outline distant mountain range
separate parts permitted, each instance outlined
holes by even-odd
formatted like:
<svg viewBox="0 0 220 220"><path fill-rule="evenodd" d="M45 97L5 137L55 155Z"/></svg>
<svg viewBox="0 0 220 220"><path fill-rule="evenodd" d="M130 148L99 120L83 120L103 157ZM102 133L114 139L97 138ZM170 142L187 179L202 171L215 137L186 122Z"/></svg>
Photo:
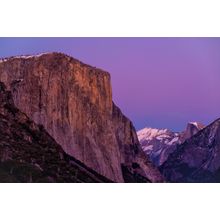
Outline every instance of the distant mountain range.
<svg viewBox="0 0 220 220"><path fill-rule="evenodd" d="M145 128L137 132L142 148L147 156L149 156L151 160L159 169L168 183L169 182L187 182L191 183L200 182L220 182L220 119L218 119L206 127L197 122L189 122L184 132L173 132L166 129L159 129Z"/></svg>
<svg viewBox="0 0 220 220"><path fill-rule="evenodd" d="M184 132L174 132L167 129L145 128L137 132L138 138L140 142L142 148L146 155L150 157L151 161L157 166L159 166L163 164L167 159L170 154L175 150L177 145L181 144L188 139L198 132L200 130L204 128L205 126L198 122L189 122Z"/></svg>

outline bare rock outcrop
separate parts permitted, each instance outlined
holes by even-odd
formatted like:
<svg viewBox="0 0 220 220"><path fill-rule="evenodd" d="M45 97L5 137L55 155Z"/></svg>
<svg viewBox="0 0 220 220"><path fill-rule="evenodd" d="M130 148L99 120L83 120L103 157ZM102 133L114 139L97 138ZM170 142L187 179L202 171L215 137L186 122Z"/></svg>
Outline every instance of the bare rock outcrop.
<svg viewBox="0 0 220 220"><path fill-rule="evenodd" d="M42 126L38 125L28 118L26 114L22 113L19 109L16 108L13 102L12 96L10 91L6 91L4 84L0 82L0 182L58 182L90 182L111 182L111 181L92 170L74 158L66 154L63 150L47 132Z"/></svg>
<svg viewBox="0 0 220 220"><path fill-rule="evenodd" d="M42 124L49 133L63 148L67 154L73 156L94 170L112 180L118 182L123 182L125 178L122 171L126 170L132 174L140 175L149 180L155 182L162 181L163 179L158 170L151 165L144 155L139 145L135 130L132 124L112 102L112 93L110 79L110 75L105 71L92 67L64 54L58 53L49 53L36 56L13 57L0 60L0 81L4 82L8 88L12 93L15 104L19 109L38 124Z"/></svg>
<svg viewBox="0 0 220 220"><path fill-rule="evenodd" d="M220 119L218 119L212 123L204 128L188 139L182 144L178 146L174 152L170 154L167 160L160 168L167 180L171 182L220 182L220 127Z"/></svg>

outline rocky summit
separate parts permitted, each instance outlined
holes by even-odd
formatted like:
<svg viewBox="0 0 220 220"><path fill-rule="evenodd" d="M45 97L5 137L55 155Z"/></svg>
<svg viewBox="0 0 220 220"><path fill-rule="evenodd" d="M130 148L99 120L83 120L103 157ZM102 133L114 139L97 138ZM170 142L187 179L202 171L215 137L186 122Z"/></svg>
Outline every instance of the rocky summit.
<svg viewBox="0 0 220 220"><path fill-rule="evenodd" d="M141 148L134 128L131 121L123 115L119 108L113 103L110 77L109 73L102 70L85 64L69 56L59 53L48 53L35 56L27 56L13 57L0 60L0 79L6 86L7 90L10 90L16 107L27 115L32 120L37 124L41 125L55 140L62 148L66 154L75 158L97 173L115 182L162 182L163 178L158 169L153 166L149 160L144 154Z"/></svg>
<svg viewBox="0 0 220 220"><path fill-rule="evenodd" d="M201 130L182 144L178 146L174 152L170 154L167 160L160 168L167 180L171 182L220 182L220 127L220 118Z"/></svg>

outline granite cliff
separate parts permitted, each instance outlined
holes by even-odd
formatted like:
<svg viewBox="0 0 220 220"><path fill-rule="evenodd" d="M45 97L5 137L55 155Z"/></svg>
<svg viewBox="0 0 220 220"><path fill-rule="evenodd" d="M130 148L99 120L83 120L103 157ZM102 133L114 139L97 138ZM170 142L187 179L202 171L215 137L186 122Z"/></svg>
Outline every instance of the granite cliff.
<svg viewBox="0 0 220 220"><path fill-rule="evenodd" d="M31 120L14 105L11 92L7 91L3 83L0 83L0 182L69 182L111 182L111 181L92 170L74 158L66 154L63 150L45 130L42 126L38 125Z"/></svg>
<svg viewBox="0 0 220 220"><path fill-rule="evenodd" d="M179 145L173 153L169 155L167 160L160 168L167 180L171 182L220 182L220 127L220 118L198 132L190 138L186 140L183 144Z"/></svg>
<svg viewBox="0 0 220 220"><path fill-rule="evenodd" d="M143 181L157 182L164 181L160 173L149 161L145 156L139 144L135 130L130 120L125 117L117 106L113 103L110 79L110 75L106 72L97 68L92 67L64 54L58 53L48 53L35 56L29 56L13 57L0 60L0 81L4 82L8 90L11 90L15 105L31 119L36 123L42 125L63 149L69 155L74 157L90 168L113 181L120 182L128 181L135 182L137 177L143 177Z"/></svg>

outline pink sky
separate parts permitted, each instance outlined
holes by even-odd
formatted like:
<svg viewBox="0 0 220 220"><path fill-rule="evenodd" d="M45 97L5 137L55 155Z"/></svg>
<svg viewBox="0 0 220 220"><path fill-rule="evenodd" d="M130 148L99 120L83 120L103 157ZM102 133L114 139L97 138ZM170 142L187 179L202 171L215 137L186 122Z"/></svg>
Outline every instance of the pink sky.
<svg viewBox="0 0 220 220"><path fill-rule="evenodd" d="M0 57L25 54L33 54L52 51L63 52L91 65L102 68L110 72L112 78L113 94L114 101L133 122L137 129L147 126L151 127L166 128L178 131L184 129L187 121L198 121L207 124L220 117L220 38L0 38Z"/></svg>

